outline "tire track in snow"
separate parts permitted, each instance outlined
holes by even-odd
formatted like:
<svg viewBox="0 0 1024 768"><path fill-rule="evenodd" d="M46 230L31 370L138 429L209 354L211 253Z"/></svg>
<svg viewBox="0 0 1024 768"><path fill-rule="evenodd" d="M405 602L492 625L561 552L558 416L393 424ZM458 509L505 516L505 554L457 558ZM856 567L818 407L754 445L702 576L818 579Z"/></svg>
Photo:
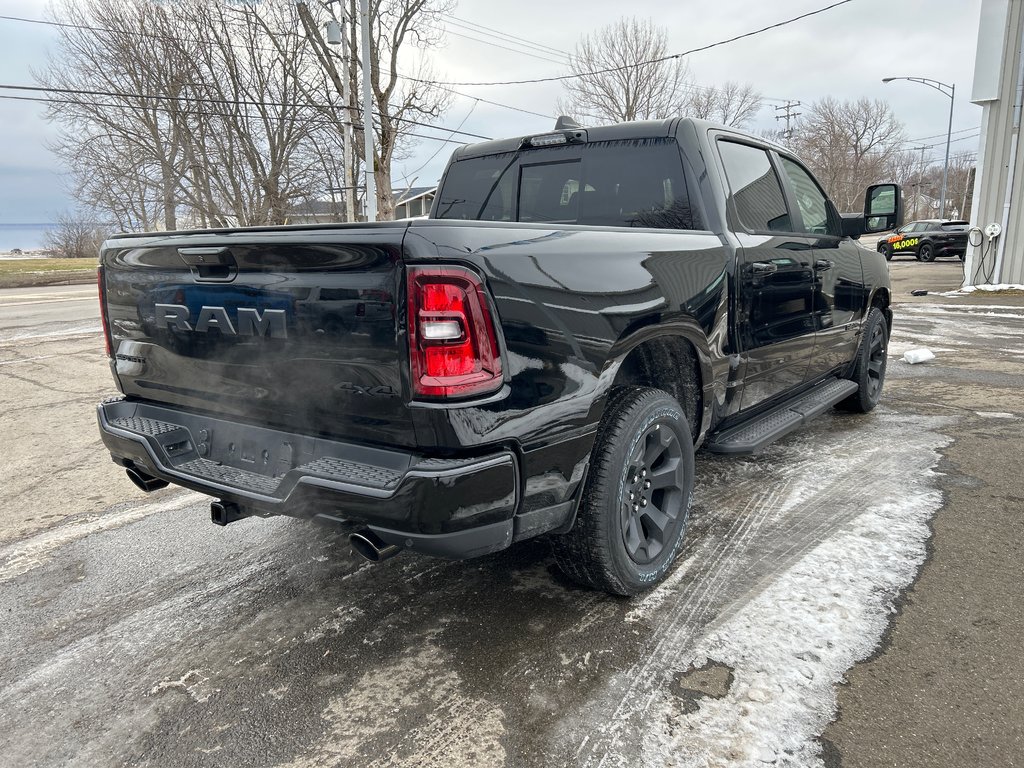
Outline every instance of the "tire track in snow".
<svg viewBox="0 0 1024 768"><path fill-rule="evenodd" d="M778 470L766 469L764 477L741 481L735 493L723 495L717 485L727 481L725 477L712 478L700 491L719 506L709 511L712 521L732 520L723 534L712 523L704 534L715 539L698 543L690 553L685 552L688 578L661 586L630 613L631 621L652 624L640 661L618 676L604 692L604 703L597 706L603 726L589 732L579 744L581 765L633 765L641 745L640 733L650 728L650 708L663 694L675 673L686 670L695 660L693 650L699 640L739 613L791 567L820 545L842 532L881 499L898 498L908 479L927 475L937 461L933 450L908 451L905 444L915 442L913 428L891 417L882 420L876 415L841 433L819 434L840 421L822 421L820 427L774 446L759 458L759 463L779 463ZM932 432L918 438L924 443L935 439ZM734 507L736 499L750 498L743 507ZM735 460L712 459L710 465Z"/></svg>

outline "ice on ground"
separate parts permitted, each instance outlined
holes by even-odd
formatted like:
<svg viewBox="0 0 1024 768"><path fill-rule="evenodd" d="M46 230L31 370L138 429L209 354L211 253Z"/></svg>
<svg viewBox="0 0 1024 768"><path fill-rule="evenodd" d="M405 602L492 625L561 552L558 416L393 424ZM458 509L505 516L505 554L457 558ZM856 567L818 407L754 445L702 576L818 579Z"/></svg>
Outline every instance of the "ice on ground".
<svg viewBox="0 0 1024 768"><path fill-rule="evenodd" d="M930 350L926 348L915 348L905 352L902 358L903 362L911 364L917 364L929 361L935 359L935 354Z"/></svg>
<svg viewBox="0 0 1024 768"><path fill-rule="evenodd" d="M953 291L944 292L938 295L949 297L964 296L979 291L985 292L1008 291L1020 291L1024 292L1024 285L1018 284L989 284L985 285L981 285L965 286L957 290Z"/></svg>
<svg viewBox="0 0 1024 768"><path fill-rule="evenodd" d="M690 669L715 664L727 666L733 676L725 695L701 698L697 710L682 708L669 691L656 692L650 705L651 721L662 725L648 731L640 764L648 767L765 766L823 766L818 737L837 711L836 685L843 683L848 668L871 655L891 620L897 595L911 583L926 554L925 544L930 535L929 520L942 503L942 495L935 485L938 450L951 440L931 429L937 422L931 420L890 437L917 451L915 468L893 481L893 492L876 494L842 529L812 549L766 585L749 603L712 625L685 654ZM840 469L845 459L838 455L824 461L823 476ZM800 483L789 495L802 496Z"/></svg>

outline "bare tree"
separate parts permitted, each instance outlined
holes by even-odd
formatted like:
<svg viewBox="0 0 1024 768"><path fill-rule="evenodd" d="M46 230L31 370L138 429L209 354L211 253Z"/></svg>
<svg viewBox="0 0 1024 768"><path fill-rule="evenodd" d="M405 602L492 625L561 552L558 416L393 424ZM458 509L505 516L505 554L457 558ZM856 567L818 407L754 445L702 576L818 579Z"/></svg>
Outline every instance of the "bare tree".
<svg viewBox="0 0 1024 768"><path fill-rule="evenodd" d="M600 123L665 118L678 115L685 101L689 75L688 68L681 59L669 57L666 31L649 20L623 18L591 34L584 34L569 57L569 70L573 77L564 81L565 95L558 101L558 110L585 122Z"/></svg>
<svg viewBox="0 0 1024 768"><path fill-rule="evenodd" d="M713 121L729 126L743 128L751 122L761 108L763 101L761 94L749 84L742 84L732 81L728 81L717 87L690 86L690 91L685 99L683 109L687 116Z"/></svg>
<svg viewBox="0 0 1024 768"><path fill-rule="evenodd" d="M430 123L440 117L450 104L452 93L431 85L432 73L421 52L440 44L442 37L440 16L453 8L454 0L371 0L369 4L370 26L370 78L373 106L372 125L374 133L374 165L378 218L385 221L394 217L391 169L392 162L404 156L413 142L417 123ZM346 68L337 53L330 50L320 31L328 13L325 9L302 2L297 6L300 20L313 50L337 98L344 93L343 77L349 76L349 94L358 94L361 83L358 73L366 58L360 54L361 38L357 34L357 12L355 0L350 0L348 12L349 51L355 52L351 66ZM353 97L350 104L341 104L340 110L348 110L360 120L354 135L361 157L366 119L359 101ZM323 114L326 119L335 121L340 132L342 119L338 108L325 101ZM400 57L404 68L410 70L410 77L400 77L398 71Z"/></svg>
<svg viewBox="0 0 1024 768"><path fill-rule="evenodd" d="M885 170L886 180L895 182L901 185L904 194L906 218L910 220L924 217L930 213L925 207L926 186L924 180L927 167L922 154L917 149L909 149L896 152L891 156L886 165Z"/></svg>
<svg viewBox="0 0 1024 768"><path fill-rule="evenodd" d="M66 213L58 214L54 227L44 233L46 248L62 258L96 258L103 242L111 232L113 228L98 223L79 213Z"/></svg>
<svg viewBox="0 0 1024 768"><path fill-rule="evenodd" d="M123 3L113 0L66 0L54 11L64 24L57 28L59 51L44 72L36 74L38 82L61 93L50 105L49 114L64 130L54 148L72 170L85 202L113 213L116 206L110 198L132 187L132 198L141 196L146 204L132 207L132 212L120 211L122 223L148 223L153 203L162 207L163 225L170 230L176 226L177 202L174 192L183 174L182 127L161 96L176 96L185 78L179 44L167 35L172 28L166 9L147 1ZM136 173L145 167L145 182L112 183L108 194L94 179ZM128 157L136 160L122 166Z"/></svg>
<svg viewBox="0 0 1024 768"><path fill-rule="evenodd" d="M325 91L310 95L305 84L320 74L305 37L296 34L294 12L287 4L227 4L188 0L166 3L150 0L62 0L59 51L37 79L46 87L57 90L48 114L64 129L54 148L72 170L75 191L82 204L101 212L126 229L285 223L291 208L325 194L337 181L323 173L324 145L334 142L333 126L318 117Z"/></svg>
<svg viewBox="0 0 1024 768"><path fill-rule="evenodd" d="M951 154L949 161L946 210L948 216L957 216L964 219L970 218L976 162L976 153L964 151ZM928 210L921 212L921 217L937 215L938 204L941 194L943 163L939 160L926 163L922 163L918 174L913 184L918 185L921 194L934 201L934 206Z"/></svg>
<svg viewBox="0 0 1024 768"><path fill-rule="evenodd" d="M841 210L853 211L862 207L862 196L867 185L885 180L890 162L902 150L904 135L903 126L886 102L878 100L839 101L830 96L812 105L799 122L790 144L807 163Z"/></svg>

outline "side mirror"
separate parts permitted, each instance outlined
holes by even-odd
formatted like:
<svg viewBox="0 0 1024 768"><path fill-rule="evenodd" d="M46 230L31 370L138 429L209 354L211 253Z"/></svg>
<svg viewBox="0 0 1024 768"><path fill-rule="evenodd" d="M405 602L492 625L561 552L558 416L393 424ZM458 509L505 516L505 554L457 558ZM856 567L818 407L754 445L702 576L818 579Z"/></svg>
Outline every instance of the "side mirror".
<svg viewBox="0 0 1024 768"><path fill-rule="evenodd" d="M869 186L865 194L864 215L866 232L871 233L892 230L902 225L903 221L902 198L898 184L878 184Z"/></svg>

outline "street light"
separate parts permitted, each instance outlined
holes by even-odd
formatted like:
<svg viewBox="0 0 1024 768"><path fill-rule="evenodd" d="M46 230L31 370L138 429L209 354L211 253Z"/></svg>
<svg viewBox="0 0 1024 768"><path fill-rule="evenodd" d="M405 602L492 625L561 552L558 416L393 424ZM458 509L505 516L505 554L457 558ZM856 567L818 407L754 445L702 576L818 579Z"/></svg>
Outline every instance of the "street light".
<svg viewBox="0 0 1024 768"><path fill-rule="evenodd" d="M897 80L906 80L922 84L938 90L950 99L950 107L945 156L942 181L940 208L940 218L945 218L945 211L948 169L953 114L955 90L955 85L946 84L939 81L927 78L899 76L883 78L882 82L887 83Z"/></svg>

